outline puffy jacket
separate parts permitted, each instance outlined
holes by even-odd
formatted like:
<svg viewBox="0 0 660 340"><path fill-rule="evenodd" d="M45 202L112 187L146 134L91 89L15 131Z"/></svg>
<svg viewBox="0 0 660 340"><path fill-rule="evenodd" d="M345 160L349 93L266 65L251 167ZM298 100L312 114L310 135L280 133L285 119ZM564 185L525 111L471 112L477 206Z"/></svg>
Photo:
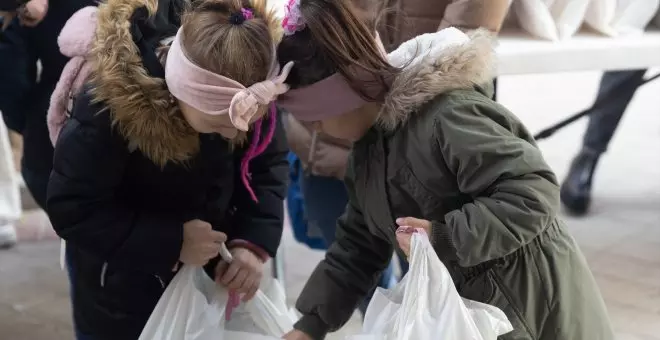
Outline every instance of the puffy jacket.
<svg viewBox="0 0 660 340"><path fill-rule="evenodd" d="M614 339L604 302L583 255L559 218L559 186L554 174L543 158L531 135L513 113L492 100L492 71L496 63L492 38L479 32L467 39L459 30L445 29L437 41L464 41L415 52L424 43L410 42L404 55L418 53L425 56L408 65L394 81L385 99L378 123L353 145L345 182L349 195L349 203L337 225L336 240L312 274L295 305L303 315L295 327L309 334L316 340L324 338L326 332L337 330L350 318L358 303L376 283L379 274L387 267L394 249L398 250L396 236L396 218L410 216L431 221L430 239L439 258L449 270L457 290L462 297L496 306L505 312L515 329L498 340Z"/></svg>
<svg viewBox="0 0 660 340"><path fill-rule="evenodd" d="M255 203L241 181L239 169L246 147L234 146L218 135L199 135L186 123L164 85L163 68L154 52L162 26L147 18L143 0L116 0L98 7L97 39L90 55L91 77L86 90L75 99L71 116L61 130L55 148L53 169L48 188L47 212L57 233L67 242L68 257L72 271L72 290L75 324L82 333L97 339L137 339L158 300L174 274L173 269L178 262L183 236L183 223L195 219L207 221L217 230L227 233L230 243L251 244L274 256L280 241L283 224L283 205L288 175L287 148L282 124L278 120L276 135L266 151L250 161L251 185L258 199ZM161 0L158 11L167 11L171 4L169 0ZM209 263L207 269L211 275L217 259ZM170 34L175 27L165 27L164 31Z"/></svg>

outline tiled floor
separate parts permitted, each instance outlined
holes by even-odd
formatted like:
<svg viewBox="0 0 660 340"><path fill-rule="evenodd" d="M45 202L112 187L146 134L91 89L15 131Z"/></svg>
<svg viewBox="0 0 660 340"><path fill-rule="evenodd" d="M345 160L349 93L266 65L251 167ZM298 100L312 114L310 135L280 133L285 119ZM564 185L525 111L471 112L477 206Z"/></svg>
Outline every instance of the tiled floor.
<svg viewBox="0 0 660 340"><path fill-rule="evenodd" d="M592 216L582 219L566 218L570 230L582 246L606 300L612 321L620 340L660 340L660 95L660 83L655 83L641 90L631 107L607 155L602 159L595 185L595 199ZM12 251L0 252L0 340L36 340L71 339L69 312L65 275L58 268L58 242L52 241L25 242ZM533 132L564 116L590 105L598 80L597 73L508 77L500 80L500 101L516 112ZM293 303L307 276L322 255L295 243L287 230L283 245L286 267L285 281L290 302ZM540 144L548 161L562 178L571 158L579 145L584 123L577 123ZM33 239L43 218L33 213L25 223L32 227L23 229L24 238ZM331 337L338 340L360 328L356 317L340 332Z"/></svg>

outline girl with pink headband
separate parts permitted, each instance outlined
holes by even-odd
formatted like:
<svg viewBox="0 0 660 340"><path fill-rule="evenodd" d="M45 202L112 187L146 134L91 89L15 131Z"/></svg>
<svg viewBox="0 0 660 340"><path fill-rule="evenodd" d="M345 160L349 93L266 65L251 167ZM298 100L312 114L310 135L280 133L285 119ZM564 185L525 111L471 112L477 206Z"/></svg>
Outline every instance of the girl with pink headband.
<svg viewBox="0 0 660 340"><path fill-rule="evenodd" d="M279 245L283 224L283 206L288 168L284 132L273 102L276 97L289 89L283 82L292 65L278 66L274 50L281 33L279 23L262 0L201 0L189 5L177 0L115 0L100 5L96 14L96 32L84 56L90 78L61 121L64 125L53 129L55 144L54 170L50 179L47 210L56 231L67 242L67 257L71 273L75 323L80 339L137 339L159 298L181 264L204 266L208 274L233 292L234 298L251 299L259 287L265 261L274 256ZM220 261L219 250L225 242L235 258L230 265Z"/></svg>
<svg viewBox="0 0 660 340"><path fill-rule="evenodd" d="M500 340L613 339L613 332L597 285L578 246L559 217L559 184L530 134L514 114L492 100L492 79L496 63L494 43L489 34L482 31L466 34L454 27L412 38L387 56L378 45L374 24L361 21L349 0L290 0L284 22L285 36L278 47L278 58L282 63L295 62L287 80L292 89L278 98L278 104L300 121L307 122L323 133L353 142L345 179L349 200L345 212L337 222L336 240L309 279L295 306L304 315L284 338L288 340L318 340L338 329L350 318L359 302L376 283L378 276L387 266L393 250L408 255L412 232L422 232L429 237L439 258L449 270L458 291L463 297L493 305L504 311L515 329Z"/></svg>

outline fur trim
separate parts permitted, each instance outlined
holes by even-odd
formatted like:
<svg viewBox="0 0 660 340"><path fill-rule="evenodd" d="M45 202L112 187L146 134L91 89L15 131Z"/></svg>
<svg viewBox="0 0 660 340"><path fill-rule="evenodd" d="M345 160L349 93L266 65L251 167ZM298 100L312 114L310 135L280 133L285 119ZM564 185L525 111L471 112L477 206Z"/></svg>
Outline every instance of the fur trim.
<svg viewBox="0 0 660 340"><path fill-rule="evenodd" d="M403 68L402 72L395 79L385 100L379 116L379 124L387 130L391 130L406 122L408 118L424 104L441 94L452 90L472 88L476 85L482 85L492 80L495 74L496 57L495 46L495 40L491 33L485 30L478 30L466 37L463 33L454 28L448 28L439 32L421 36L401 46L408 51L395 51L390 56L399 52L398 58L402 54L415 59ZM441 45L445 40L464 41L460 43L451 42L443 46L433 46L433 41L428 39L440 40ZM419 51L427 54L422 55ZM410 53L412 47L414 52Z"/></svg>
<svg viewBox="0 0 660 340"><path fill-rule="evenodd" d="M159 166L163 166L169 162L182 163L189 159L199 151L199 136L184 119L178 107L166 87L164 79L150 76L144 66L137 46L133 41L130 29L130 19L137 8L145 7L151 16L156 13L158 0L111 0L98 6L98 24L90 58L92 69L91 82L93 86L92 93L96 102L103 102L111 115L113 123L128 142Z"/></svg>

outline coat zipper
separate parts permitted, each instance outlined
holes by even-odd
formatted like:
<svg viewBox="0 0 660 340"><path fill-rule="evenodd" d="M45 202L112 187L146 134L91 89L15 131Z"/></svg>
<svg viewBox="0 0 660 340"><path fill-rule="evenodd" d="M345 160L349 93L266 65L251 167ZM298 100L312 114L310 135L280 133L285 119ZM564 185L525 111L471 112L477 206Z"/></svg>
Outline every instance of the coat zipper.
<svg viewBox="0 0 660 340"><path fill-rule="evenodd" d="M158 275L155 275L154 273L155 278L158 280L160 284L163 289L165 288L165 283L162 278Z"/></svg>
<svg viewBox="0 0 660 340"><path fill-rule="evenodd" d="M105 287L105 282L107 270L108 264L107 262L104 262L102 268L101 267L100 281L100 285L102 288Z"/></svg>
<svg viewBox="0 0 660 340"><path fill-rule="evenodd" d="M108 263L106 262L105 261L101 269L100 278L100 285L103 289L105 287L106 277L107 273ZM163 290L166 286L164 280L158 275L152 275L157 279L160 285Z"/></svg>

